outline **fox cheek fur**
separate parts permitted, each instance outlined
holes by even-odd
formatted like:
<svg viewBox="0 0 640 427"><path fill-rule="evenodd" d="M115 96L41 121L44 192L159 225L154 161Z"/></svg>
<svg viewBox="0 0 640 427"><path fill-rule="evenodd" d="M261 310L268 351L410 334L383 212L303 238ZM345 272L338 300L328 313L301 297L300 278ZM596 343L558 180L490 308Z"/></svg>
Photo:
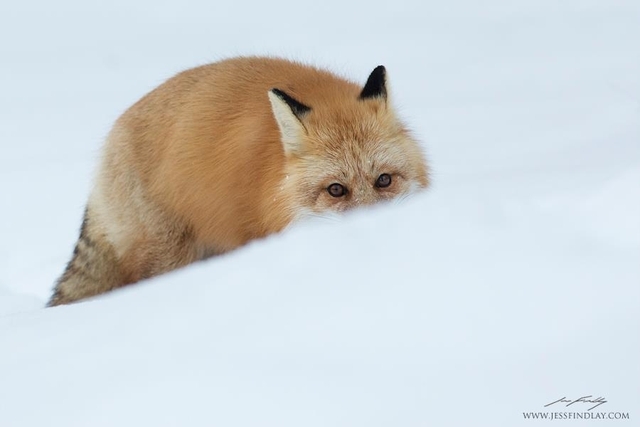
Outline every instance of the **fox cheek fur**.
<svg viewBox="0 0 640 427"><path fill-rule="evenodd" d="M49 306L69 303L115 289L242 246L248 241L280 231L304 212L340 211L391 199L428 186L428 171L421 148L398 119L391 106L385 67L376 67L363 87L323 70L276 58L246 57L227 60L182 72L143 97L118 119L106 141L97 179L87 204L82 229L71 260L56 286Z"/></svg>

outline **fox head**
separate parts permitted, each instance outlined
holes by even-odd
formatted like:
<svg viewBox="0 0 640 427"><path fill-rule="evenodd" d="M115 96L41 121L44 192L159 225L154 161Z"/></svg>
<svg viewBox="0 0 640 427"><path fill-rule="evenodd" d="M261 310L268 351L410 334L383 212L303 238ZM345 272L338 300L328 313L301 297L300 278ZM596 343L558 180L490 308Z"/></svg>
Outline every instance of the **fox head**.
<svg viewBox="0 0 640 427"><path fill-rule="evenodd" d="M355 91L333 91L329 89L310 106L277 88L272 89L268 94L274 116L278 125L286 161L286 182L282 185L289 192L293 192L298 205L313 212L340 211L401 196L428 186L428 171L421 148L397 117L391 106L387 86L386 70L382 65L373 70L362 90L355 85Z"/></svg>

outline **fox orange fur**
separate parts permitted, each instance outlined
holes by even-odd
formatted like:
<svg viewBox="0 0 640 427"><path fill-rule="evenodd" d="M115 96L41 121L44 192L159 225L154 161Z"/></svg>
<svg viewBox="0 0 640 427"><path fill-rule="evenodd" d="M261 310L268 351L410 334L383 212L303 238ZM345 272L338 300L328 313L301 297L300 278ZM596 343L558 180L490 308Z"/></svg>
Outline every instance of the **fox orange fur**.
<svg viewBox="0 0 640 427"><path fill-rule="evenodd" d="M96 182L88 201L81 232L72 258L56 286L49 306L65 304L89 297L240 247L249 241L279 231L306 213L340 211L409 193L428 184L427 168L420 146L412 137L391 108L384 66L376 67L363 87L324 70L276 58L244 57L230 59L182 72L143 97L118 119L107 139Z"/></svg>

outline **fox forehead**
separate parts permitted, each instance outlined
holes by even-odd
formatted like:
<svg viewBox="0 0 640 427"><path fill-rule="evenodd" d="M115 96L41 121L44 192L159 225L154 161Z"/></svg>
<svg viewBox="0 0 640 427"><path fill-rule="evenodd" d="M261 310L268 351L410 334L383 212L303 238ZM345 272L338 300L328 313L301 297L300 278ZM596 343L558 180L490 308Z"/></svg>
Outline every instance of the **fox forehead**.
<svg viewBox="0 0 640 427"><path fill-rule="evenodd" d="M347 142L350 149L355 150L369 146L373 143L378 143L397 138L403 134L403 129L390 111L380 111L386 106L380 106L379 109L373 110L370 105L357 105L349 109L344 108L327 111L311 111L308 118L304 123L305 129L305 143L308 149L329 150L343 151Z"/></svg>
<svg viewBox="0 0 640 427"><path fill-rule="evenodd" d="M402 142L394 139L384 140L377 139L373 140L365 140L345 139L331 144L331 148L319 147L306 155L302 162L305 169L318 180L325 180L338 179L344 182L351 182L361 180L370 180L382 173L397 173L405 168L407 154L401 148Z"/></svg>

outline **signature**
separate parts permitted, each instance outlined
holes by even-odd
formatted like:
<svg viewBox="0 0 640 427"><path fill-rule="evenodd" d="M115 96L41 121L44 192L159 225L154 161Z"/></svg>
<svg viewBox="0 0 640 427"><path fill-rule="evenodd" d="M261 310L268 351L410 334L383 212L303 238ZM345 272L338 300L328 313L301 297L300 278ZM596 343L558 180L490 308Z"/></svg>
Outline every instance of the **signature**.
<svg viewBox="0 0 640 427"><path fill-rule="evenodd" d="M607 402L603 397L599 397L595 398L591 395L587 395L589 396L584 396L574 400L566 398L566 396L543 406L546 407L559 403L566 403L566 407L570 406L576 403L596 404L593 406L586 410L589 411Z"/></svg>

